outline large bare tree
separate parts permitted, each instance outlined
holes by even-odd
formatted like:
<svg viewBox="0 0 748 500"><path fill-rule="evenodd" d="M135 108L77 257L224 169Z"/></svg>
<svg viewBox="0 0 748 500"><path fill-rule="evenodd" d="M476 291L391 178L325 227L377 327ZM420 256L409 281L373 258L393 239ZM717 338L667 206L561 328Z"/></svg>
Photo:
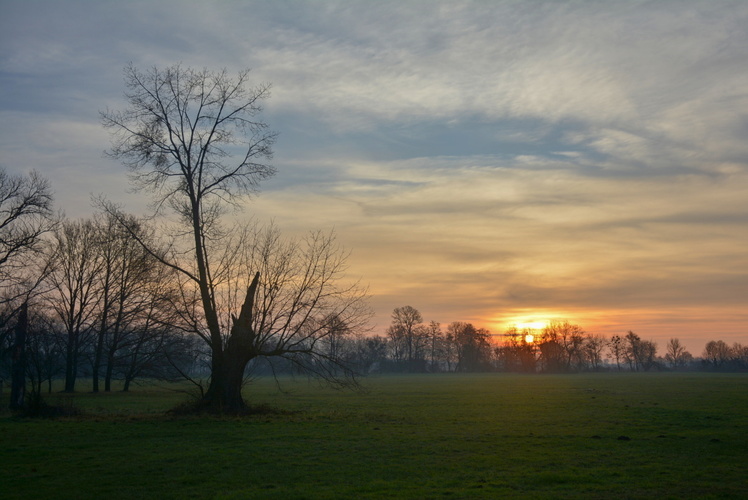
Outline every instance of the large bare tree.
<svg viewBox="0 0 748 500"><path fill-rule="evenodd" d="M241 287L227 278L241 261L234 252L240 249L228 241L236 234L222 224L222 215L255 191L259 182L275 173L269 164L276 135L259 118L261 102L269 96L269 86L249 86L247 70L233 77L226 72L199 71L179 66L141 71L130 65L125 70L127 108L123 111L106 111L101 114L103 125L113 132L113 146L108 152L130 168L135 186L152 193L156 214L175 214L185 240L179 243L177 232L166 250L149 249L163 264L177 271L183 285L193 286L194 294L183 286L183 318L209 345L211 356L211 381L202 401L208 407L238 410L245 406L241 393L241 384L247 362L257 356L292 356L299 362L313 358L291 355L300 350L313 350L320 330L311 320L319 311L329 315L331 307L319 307L331 300L328 289L341 270L342 262L335 263L326 239L309 246L311 254L302 255L308 266L307 273L299 272L299 253L284 267L282 248L272 246L264 261L275 266L246 269ZM227 309L221 300L232 294L235 299L238 293L244 295L229 322L221 321ZM244 260L257 265L258 260Z"/></svg>

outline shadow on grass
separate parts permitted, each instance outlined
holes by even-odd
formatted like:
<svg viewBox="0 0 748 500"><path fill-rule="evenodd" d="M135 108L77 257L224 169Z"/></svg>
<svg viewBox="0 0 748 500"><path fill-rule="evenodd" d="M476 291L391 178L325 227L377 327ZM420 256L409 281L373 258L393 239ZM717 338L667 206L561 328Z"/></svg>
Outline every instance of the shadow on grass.
<svg viewBox="0 0 748 500"><path fill-rule="evenodd" d="M21 418L36 418L51 419L67 417L79 417L83 415L83 412L75 406L72 398L57 399L57 404L51 404L44 400L40 395L32 394L27 400L22 408L10 411L13 416Z"/></svg>
<svg viewBox="0 0 748 500"><path fill-rule="evenodd" d="M239 409L233 408L222 408L204 404L202 401L186 401L165 412L169 415L178 417L203 416L230 416L234 417L273 416L286 416L298 413L298 411L291 411L278 408L266 404L254 405L247 405Z"/></svg>

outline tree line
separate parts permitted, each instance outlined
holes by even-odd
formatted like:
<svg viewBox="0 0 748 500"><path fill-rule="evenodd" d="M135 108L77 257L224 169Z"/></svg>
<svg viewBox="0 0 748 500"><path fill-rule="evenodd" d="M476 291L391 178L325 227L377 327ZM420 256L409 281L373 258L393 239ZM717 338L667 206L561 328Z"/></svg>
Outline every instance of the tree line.
<svg viewBox="0 0 748 500"><path fill-rule="evenodd" d="M418 310L410 306L394 308L391 322L385 335L351 338L337 349L347 351L346 357L366 372L483 372L568 373L588 371L612 371L697 370L735 371L748 370L748 346L737 343L730 345L721 340L707 342L700 357L694 357L677 338L670 338L662 353L654 341L643 339L633 331L609 337L588 333L581 326L565 321L556 321L539 330L512 328L500 334L495 334L466 322L453 322L445 326L433 321L425 322Z"/></svg>

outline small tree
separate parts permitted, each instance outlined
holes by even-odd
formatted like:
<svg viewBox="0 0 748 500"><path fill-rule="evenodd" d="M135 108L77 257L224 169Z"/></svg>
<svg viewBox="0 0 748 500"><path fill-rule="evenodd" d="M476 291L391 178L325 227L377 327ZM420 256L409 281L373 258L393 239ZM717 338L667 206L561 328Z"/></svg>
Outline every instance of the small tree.
<svg viewBox="0 0 748 500"><path fill-rule="evenodd" d="M710 368L717 369L722 369L726 367L731 357L731 351L729 345L720 339L716 341L709 341L706 345L702 356Z"/></svg>
<svg viewBox="0 0 748 500"><path fill-rule="evenodd" d="M590 369L597 370L601 367L603 354L606 343L605 339L600 335L588 335L584 340L583 347L582 349L589 364Z"/></svg>
<svg viewBox="0 0 748 500"><path fill-rule="evenodd" d="M64 328L64 347L66 358L65 381L65 392L74 392L82 350L90 343L96 324L98 306L100 301L100 282L103 262L98 247L98 234L95 226L91 220L65 221L55 231L48 263L49 272L45 279L49 290L44 297L55 318Z"/></svg>
<svg viewBox="0 0 748 500"><path fill-rule="evenodd" d="M421 363L423 360L420 355L423 342L427 334L425 330L422 326L423 319L420 312L416 308L409 306L398 307L393 310L392 317L392 322L388 330L388 335L390 339L395 361L399 361L404 362L408 371L421 371Z"/></svg>
<svg viewBox="0 0 748 500"><path fill-rule="evenodd" d="M666 350L665 359L672 369L677 369L686 365L692 358L692 356L681 343L678 338L671 338L666 345Z"/></svg>
<svg viewBox="0 0 748 500"><path fill-rule="evenodd" d="M624 359L625 353L625 342L624 338L619 335L615 335L611 337L608 343L608 347L611 358L615 360L617 369L620 371L621 369L621 360Z"/></svg>

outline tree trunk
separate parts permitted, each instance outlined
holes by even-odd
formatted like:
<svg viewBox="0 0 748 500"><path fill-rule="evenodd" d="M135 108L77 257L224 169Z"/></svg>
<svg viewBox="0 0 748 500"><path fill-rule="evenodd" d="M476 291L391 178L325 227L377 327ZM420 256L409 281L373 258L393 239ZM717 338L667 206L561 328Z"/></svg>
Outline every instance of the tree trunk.
<svg viewBox="0 0 748 500"><path fill-rule="evenodd" d="M77 367L76 364L76 342L75 340L76 334L71 332L69 335L70 336L67 347L66 359L65 387L64 392L74 392Z"/></svg>
<svg viewBox="0 0 748 500"><path fill-rule="evenodd" d="M28 324L27 303L24 302L20 308L18 323L15 330L15 341L13 350L12 371L10 406L10 410L18 410L23 408L25 401L25 385L26 363L26 337Z"/></svg>
<svg viewBox="0 0 748 500"><path fill-rule="evenodd" d="M242 396L242 389L244 377L244 373L248 360L243 362L236 356L230 356L229 359L225 359L219 372L213 372L210 386L203 399L202 403L205 407L223 412L239 412L246 409L246 404Z"/></svg>
<svg viewBox="0 0 748 500"><path fill-rule="evenodd" d="M99 392L99 373L101 368L103 356L103 349L106 332L106 314L104 314L104 319L102 321L101 328L97 336L95 355L92 370L92 392Z"/></svg>
<svg viewBox="0 0 748 500"><path fill-rule="evenodd" d="M202 406L216 411L237 412L247 409L241 392L244 378L244 372L249 361L256 356L254 341L255 333L252 327L252 311L260 274L257 272L250 286L238 317L233 317L233 323L229 338L225 348L219 351L213 350L211 382L202 401Z"/></svg>
<svg viewBox="0 0 748 500"><path fill-rule="evenodd" d="M113 370L115 363L115 356L118 349L119 337L119 332L116 328L111 340L112 344L109 349L107 355L107 359L105 375L105 379L104 388L105 392L111 392L111 384L113 376Z"/></svg>

